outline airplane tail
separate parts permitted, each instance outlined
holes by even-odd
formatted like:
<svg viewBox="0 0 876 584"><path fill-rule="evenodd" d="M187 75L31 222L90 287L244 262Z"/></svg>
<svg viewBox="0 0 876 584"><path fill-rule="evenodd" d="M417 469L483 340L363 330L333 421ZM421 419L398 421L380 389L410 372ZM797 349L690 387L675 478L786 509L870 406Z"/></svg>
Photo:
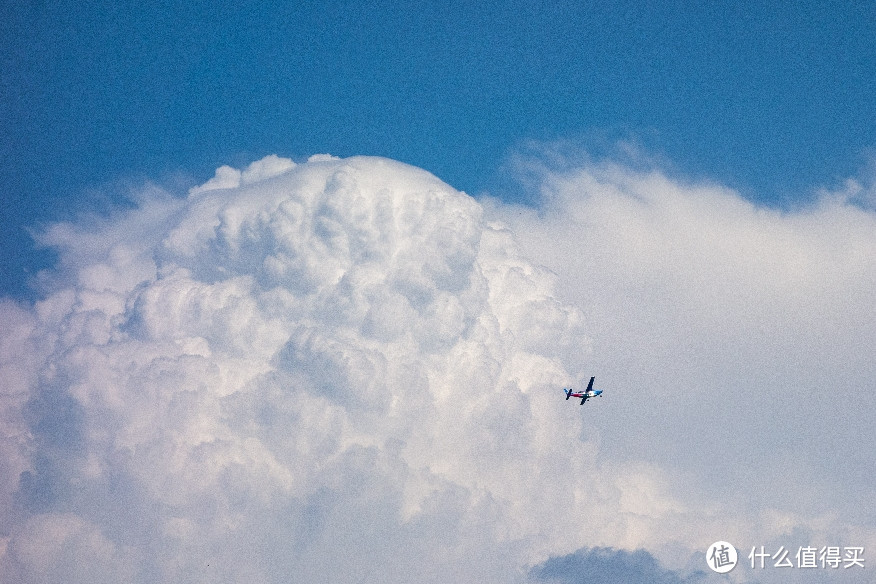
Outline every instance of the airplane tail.
<svg viewBox="0 0 876 584"><path fill-rule="evenodd" d="M570 388L566 390L566 400L570 400L569 399L573 390Z"/></svg>

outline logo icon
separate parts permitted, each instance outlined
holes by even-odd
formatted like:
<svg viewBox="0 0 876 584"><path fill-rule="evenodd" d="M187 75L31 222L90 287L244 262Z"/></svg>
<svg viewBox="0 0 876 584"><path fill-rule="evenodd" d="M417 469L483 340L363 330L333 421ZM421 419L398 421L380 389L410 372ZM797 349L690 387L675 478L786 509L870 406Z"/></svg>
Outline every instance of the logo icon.
<svg viewBox="0 0 876 584"><path fill-rule="evenodd" d="M736 566L738 557L737 552L733 545L725 541L719 541L714 543L708 548L706 556L707 562L711 570L721 574L729 572Z"/></svg>

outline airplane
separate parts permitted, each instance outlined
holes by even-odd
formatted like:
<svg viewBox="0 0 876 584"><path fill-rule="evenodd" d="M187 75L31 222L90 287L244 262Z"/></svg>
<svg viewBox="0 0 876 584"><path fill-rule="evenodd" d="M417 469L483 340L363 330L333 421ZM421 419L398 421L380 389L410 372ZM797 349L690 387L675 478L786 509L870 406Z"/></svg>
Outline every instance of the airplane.
<svg viewBox="0 0 876 584"><path fill-rule="evenodd" d="M582 392L574 392L574 390L570 388L564 388L566 395L566 400L569 400L570 397L581 398L580 406L582 405L590 398L600 396L604 392L601 390L593 390L593 385L596 377L591 377L586 390Z"/></svg>

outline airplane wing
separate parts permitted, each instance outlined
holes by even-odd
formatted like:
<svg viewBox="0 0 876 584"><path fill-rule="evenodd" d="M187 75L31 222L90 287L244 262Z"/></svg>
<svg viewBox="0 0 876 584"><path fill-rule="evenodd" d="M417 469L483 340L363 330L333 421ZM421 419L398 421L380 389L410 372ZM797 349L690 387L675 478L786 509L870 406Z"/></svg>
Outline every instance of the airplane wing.
<svg viewBox="0 0 876 584"><path fill-rule="evenodd" d="M592 390L595 379L595 375L593 378L592 376L587 387L586 391L589 392Z"/></svg>
<svg viewBox="0 0 876 584"><path fill-rule="evenodd" d="M581 400L580 405L584 405L585 401L586 402L589 397L587 393L584 393Z"/></svg>

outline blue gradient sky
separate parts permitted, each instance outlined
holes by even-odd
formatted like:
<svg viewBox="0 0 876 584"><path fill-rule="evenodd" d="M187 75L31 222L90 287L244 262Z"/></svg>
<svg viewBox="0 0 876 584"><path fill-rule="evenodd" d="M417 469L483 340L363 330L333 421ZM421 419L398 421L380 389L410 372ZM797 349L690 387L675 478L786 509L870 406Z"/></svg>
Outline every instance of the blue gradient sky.
<svg viewBox="0 0 876 584"><path fill-rule="evenodd" d="M298 159L314 153L381 155L419 166L472 195L487 191L509 200L521 196L504 176L503 161L526 141L569 140L598 155L620 140L631 140L681 175L718 181L756 200L785 205L860 171L876 144L876 42L876 6L871 2L540 2L454 2L426 6L349 2L288 3L236 2L233 7L213 2L4 2L0 22L0 226L0 293L28 298L28 279L52 258L34 250L27 228L111 205L132 181L155 180L179 191L208 179L219 164L243 165L272 152Z"/></svg>

